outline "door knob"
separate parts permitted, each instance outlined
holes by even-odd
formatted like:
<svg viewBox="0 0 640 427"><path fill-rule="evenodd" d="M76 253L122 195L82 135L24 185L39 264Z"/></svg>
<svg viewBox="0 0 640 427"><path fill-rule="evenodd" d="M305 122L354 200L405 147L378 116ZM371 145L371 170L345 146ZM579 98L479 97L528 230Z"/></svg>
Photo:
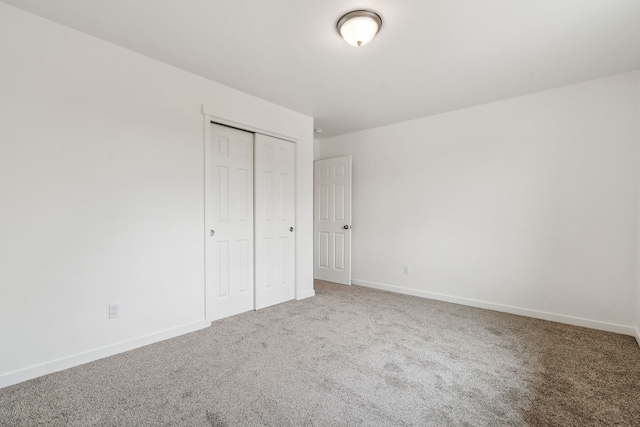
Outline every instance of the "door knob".
<svg viewBox="0 0 640 427"><path fill-rule="evenodd" d="M290 232L293 232L294 230L293 226L292 228L291 226L289 229Z"/></svg>
<svg viewBox="0 0 640 427"><path fill-rule="evenodd" d="M350 226L349 225L345 225L342 227L346 230L350 229Z"/></svg>
<svg viewBox="0 0 640 427"><path fill-rule="evenodd" d="M214 230L210 230L210 236L214 236L215 232Z"/></svg>

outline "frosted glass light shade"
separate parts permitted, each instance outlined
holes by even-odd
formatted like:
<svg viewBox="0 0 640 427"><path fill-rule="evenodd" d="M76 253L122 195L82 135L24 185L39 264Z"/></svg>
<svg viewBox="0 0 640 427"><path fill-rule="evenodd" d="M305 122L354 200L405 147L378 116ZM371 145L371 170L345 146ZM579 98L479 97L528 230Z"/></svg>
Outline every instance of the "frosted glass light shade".
<svg viewBox="0 0 640 427"><path fill-rule="evenodd" d="M359 10L348 13L341 17L337 24L337 30L346 42L351 45L357 47L362 47L371 41L381 28L382 22L381 17L372 11Z"/></svg>

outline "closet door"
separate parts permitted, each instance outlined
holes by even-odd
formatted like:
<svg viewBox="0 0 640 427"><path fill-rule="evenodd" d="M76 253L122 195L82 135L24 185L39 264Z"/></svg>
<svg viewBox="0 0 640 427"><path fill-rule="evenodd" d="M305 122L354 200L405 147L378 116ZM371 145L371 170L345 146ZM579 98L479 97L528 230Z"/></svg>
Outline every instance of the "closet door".
<svg viewBox="0 0 640 427"><path fill-rule="evenodd" d="M259 309L294 299L294 190L295 143L255 133L255 308Z"/></svg>
<svg viewBox="0 0 640 427"><path fill-rule="evenodd" d="M254 194L253 155L254 135L251 133L211 123L205 149L206 162L205 181L205 223L206 229L205 262L207 317L210 321L241 313L254 309L254 267L253 200Z"/></svg>

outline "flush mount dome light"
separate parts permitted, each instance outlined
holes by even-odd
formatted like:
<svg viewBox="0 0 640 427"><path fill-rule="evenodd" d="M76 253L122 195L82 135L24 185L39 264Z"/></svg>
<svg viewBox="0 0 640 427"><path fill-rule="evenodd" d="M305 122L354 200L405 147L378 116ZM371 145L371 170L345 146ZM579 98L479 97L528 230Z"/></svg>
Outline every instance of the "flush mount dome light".
<svg viewBox="0 0 640 427"><path fill-rule="evenodd" d="M365 10L357 10L348 13L341 17L337 23L337 28L338 32L348 44L357 47L362 47L371 41L380 30L382 23L381 17L377 14L373 12Z"/></svg>

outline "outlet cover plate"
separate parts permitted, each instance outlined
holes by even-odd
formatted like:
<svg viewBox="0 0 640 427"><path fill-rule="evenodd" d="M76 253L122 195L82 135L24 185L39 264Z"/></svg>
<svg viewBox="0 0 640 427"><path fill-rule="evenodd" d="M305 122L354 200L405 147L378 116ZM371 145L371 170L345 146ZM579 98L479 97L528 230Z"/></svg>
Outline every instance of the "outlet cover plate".
<svg viewBox="0 0 640 427"><path fill-rule="evenodd" d="M109 319L118 318L120 314L119 304L109 304Z"/></svg>

